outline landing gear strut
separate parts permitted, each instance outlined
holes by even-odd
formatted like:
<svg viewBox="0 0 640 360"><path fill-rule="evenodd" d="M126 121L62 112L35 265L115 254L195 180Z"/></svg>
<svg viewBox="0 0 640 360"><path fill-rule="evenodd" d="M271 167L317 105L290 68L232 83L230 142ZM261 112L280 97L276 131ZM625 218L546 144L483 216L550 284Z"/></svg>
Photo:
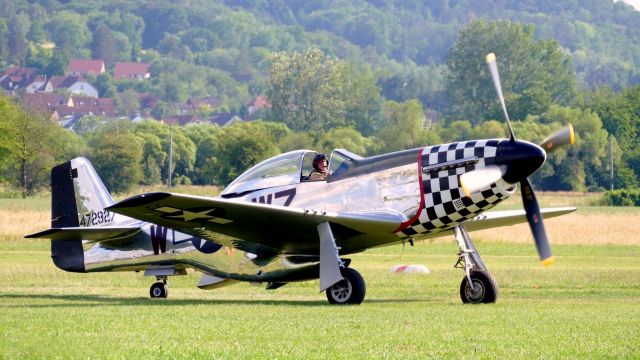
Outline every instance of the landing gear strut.
<svg viewBox="0 0 640 360"><path fill-rule="evenodd" d="M458 260L454 267L463 269L465 272L465 276L462 281L460 287L460 295L463 303L471 303L475 304L482 303L493 303L497 300L498 292L498 287L495 280L488 271L484 263L480 257L473 244L469 235L464 227L459 225L454 228L455 237L460 249Z"/></svg>
<svg viewBox="0 0 640 360"><path fill-rule="evenodd" d="M156 276L157 280L159 280L159 281L153 284L150 288L150 297L153 298L167 298L168 294L167 276Z"/></svg>

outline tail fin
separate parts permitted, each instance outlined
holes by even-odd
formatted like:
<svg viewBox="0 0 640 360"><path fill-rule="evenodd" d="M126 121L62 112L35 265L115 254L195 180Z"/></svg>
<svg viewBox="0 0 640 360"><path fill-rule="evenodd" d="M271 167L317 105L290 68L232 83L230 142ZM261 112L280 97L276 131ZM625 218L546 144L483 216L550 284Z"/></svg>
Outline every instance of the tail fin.
<svg viewBox="0 0 640 360"><path fill-rule="evenodd" d="M101 225L107 218L110 212L105 212L104 208L115 203L91 164L86 158L80 157L54 167L51 173L52 213L51 228L58 228ZM64 270L74 272L84 272L84 254L81 240L52 240L51 252L53 261L56 266Z"/></svg>
<svg viewBox="0 0 640 360"><path fill-rule="evenodd" d="M104 218L96 221L94 214L100 213L107 207L115 203L108 191L91 164L86 158L80 157L52 168L52 227L89 226L99 225L105 222Z"/></svg>

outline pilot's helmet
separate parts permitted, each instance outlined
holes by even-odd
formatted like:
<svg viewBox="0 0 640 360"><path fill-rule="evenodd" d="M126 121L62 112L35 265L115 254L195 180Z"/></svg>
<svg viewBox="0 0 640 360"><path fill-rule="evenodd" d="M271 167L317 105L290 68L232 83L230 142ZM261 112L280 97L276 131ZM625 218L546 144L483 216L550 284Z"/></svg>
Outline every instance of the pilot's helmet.
<svg viewBox="0 0 640 360"><path fill-rule="evenodd" d="M316 171L321 172L321 171L318 164L322 161L327 159L326 155L323 153L319 153L314 156L312 164L313 164L313 167Z"/></svg>

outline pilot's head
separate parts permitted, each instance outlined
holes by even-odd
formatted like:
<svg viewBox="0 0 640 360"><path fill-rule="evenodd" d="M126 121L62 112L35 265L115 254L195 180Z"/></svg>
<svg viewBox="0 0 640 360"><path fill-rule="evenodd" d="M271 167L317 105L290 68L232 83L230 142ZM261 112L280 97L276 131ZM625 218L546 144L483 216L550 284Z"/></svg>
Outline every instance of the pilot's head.
<svg viewBox="0 0 640 360"><path fill-rule="evenodd" d="M324 172L328 171L326 169L328 162L326 155L322 153L319 153L314 156L312 164L314 169L318 172Z"/></svg>

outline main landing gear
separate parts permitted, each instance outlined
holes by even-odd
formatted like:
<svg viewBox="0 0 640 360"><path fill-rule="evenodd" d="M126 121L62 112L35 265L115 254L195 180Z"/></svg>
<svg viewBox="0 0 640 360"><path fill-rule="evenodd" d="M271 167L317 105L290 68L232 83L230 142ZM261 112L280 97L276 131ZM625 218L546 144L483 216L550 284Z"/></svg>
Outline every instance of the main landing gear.
<svg viewBox="0 0 640 360"><path fill-rule="evenodd" d="M364 299L366 291L365 283L363 277L355 270L347 267L339 269L343 279L325 290L325 293L330 304L361 304Z"/></svg>
<svg viewBox="0 0 640 360"><path fill-rule="evenodd" d="M459 225L454 228L455 237L460 249L458 261L455 265L456 268L462 268L465 272L465 276L462 281L460 287L460 295L463 303L470 303L474 304L483 303L493 303L497 300L498 292L498 287L495 280L488 271L485 265L473 245L470 237L465 228Z"/></svg>
<svg viewBox="0 0 640 360"><path fill-rule="evenodd" d="M168 290L167 277L165 276L156 276L157 280L162 280L155 283L150 287L150 297L153 298L167 298L168 294Z"/></svg>

